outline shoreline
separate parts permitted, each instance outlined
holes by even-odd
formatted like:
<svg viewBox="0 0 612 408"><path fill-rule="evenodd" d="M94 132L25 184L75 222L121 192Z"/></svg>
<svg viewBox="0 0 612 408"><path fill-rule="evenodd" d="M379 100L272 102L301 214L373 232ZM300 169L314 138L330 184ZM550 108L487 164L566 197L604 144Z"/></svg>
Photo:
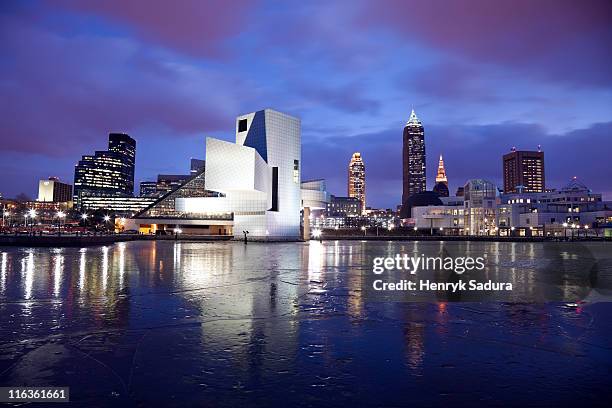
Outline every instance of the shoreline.
<svg viewBox="0 0 612 408"><path fill-rule="evenodd" d="M193 242L209 242L230 241L243 242L243 240L228 236L209 235L171 236L132 235L109 234L111 235L70 235L54 236L46 235L42 236L20 235L0 235L0 246L43 247L74 247L108 245L118 242L139 241L170 241ZM605 242L612 242L612 237L586 237L561 239L557 238L531 237L466 236L405 236L399 235L393 236L389 235L375 236L327 236L311 241L421 241L462 242L466 241L481 242ZM301 240L283 240L250 238L247 243L267 243L308 242Z"/></svg>

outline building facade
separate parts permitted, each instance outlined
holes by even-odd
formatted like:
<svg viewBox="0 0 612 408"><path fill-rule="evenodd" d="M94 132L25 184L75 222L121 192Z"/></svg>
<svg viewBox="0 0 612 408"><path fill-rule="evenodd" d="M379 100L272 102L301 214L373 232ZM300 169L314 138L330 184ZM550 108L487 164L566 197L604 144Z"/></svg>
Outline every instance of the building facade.
<svg viewBox="0 0 612 408"><path fill-rule="evenodd" d="M403 148L402 152L403 158L403 185L402 204L406 201L410 195L422 192L426 190L426 156L424 132L424 128L421 122L416 115L413 109L403 131Z"/></svg>
<svg viewBox="0 0 612 408"><path fill-rule="evenodd" d="M141 197L155 197L159 196L158 192L157 191L157 182L153 181L143 181L138 185L140 186L139 191Z"/></svg>
<svg viewBox="0 0 612 408"><path fill-rule="evenodd" d="M81 198L81 211L85 212L99 210L105 210L114 213L126 216L132 216L146 208L156 201L156 197L150 197L110 196L88 196L86 195Z"/></svg>
<svg viewBox="0 0 612 408"><path fill-rule="evenodd" d="M544 151L518 151L513 148L511 152L503 156L503 171L504 193L525 192L545 192Z"/></svg>
<svg viewBox="0 0 612 408"><path fill-rule="evenodd" d="M126 134L120 133L111 133L109 136L108 151L96 151L94 155L84 155L75 167L74 182L74 200L76 209L81 207L81 197L86 196L106 197L111 196L133 196L134 188L134 173L136 146L136 141Z"/></svg>
<svg viewBox="0 0 612 408"><path fill-rule="evenodd" d="M489 181L482 179L474 179L468 181L464 187L464 234L469 235L492 235L496 233L497 229L497 206L499 198L497 188L495 184Z"/></svg>
<svg viewBox="0 0 612 408"><path fill-rule="evenodd" d="M607 228L612 222L612 202L602 201L602 194L594 193L574 177L569 183L559 190L536 193L505 193L501 195L501 201L498 207L498 226L502 235L541 236L558 236L565 235L573 229L596 229Z"/></svg>
<svg viewBox="0 0 612 408"><path fill-rule="evenodd" d="M348 189L347 187L348 196L358 199L361 203L361 213L364 214L366 207L366 186L365 165L359 152L355 152L350 160L348 168Z"/></svg>
<svg viewBox="0 0 612 408"><path fill-rule="evenodd" d="M37 201L44 202L69 202L73 200L72 189L72 185L59 181L59 178L55 177L49 177L48 180L40 180L39 183L38 196Z"/></svg>
<svg viewBox="0 0 612 408"><path fill-rule="evenodd" d="M329 202L327 205L325 216L328 217L354 217L362 215L364 211L363 212L362 202L356 197L342 197L331 195Z"/></svg>

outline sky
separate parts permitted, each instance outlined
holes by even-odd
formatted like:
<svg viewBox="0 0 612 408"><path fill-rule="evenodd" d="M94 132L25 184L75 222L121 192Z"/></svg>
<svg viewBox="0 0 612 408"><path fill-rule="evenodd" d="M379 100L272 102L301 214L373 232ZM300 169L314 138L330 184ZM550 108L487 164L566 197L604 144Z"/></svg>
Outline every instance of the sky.
<svg viewBox="0 0 612 408"><path fill-rule="evenodd" d="M0 1L0 192L7 198L23 193L36 198L38 181L53 175L72 183L74 166L82 155L106 148L108 132L125 131L137 140L136 182L155 178L158 173L189 173L189 158L205 158L205 138L211 136L234 141L235 116L269 107L302 118L302 179L325 178L331 194L347 195L347 168L352 152L361 152L366 166L367 206L389 208L400 205L402 130L413 108L425 127L428 189L433 187L438 157L443 154L451 192L471 178L485 178L502 185L502 155L512 149L535 150L539 144L545 153L546 187L560 188L574 176L612 201L612 2L605 0L541 0L317 1L185 0L178 2L155 0L105 1L75 0L33 1Z"/></svg>

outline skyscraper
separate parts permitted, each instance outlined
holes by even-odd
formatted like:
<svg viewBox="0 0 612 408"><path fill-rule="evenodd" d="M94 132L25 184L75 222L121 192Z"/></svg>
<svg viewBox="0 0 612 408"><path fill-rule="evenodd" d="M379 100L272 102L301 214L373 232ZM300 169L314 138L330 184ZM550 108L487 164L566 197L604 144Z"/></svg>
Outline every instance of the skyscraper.
<svg viewBox="0 0 612 408"><path fill-rule="evenodd" d="M421 192L426 191L426 160L424 130L423 125L416 115L413 109L403 131L403 185L402 204L406 201L410 195Z"/></svg>
<svg viewBox="0 0 612 408"><path fill-rule="evenodd" d="M544 153L538 147L538 151L517 151L514 147L511 152L503 156L503 167L504 193L518 192L520 189L524 192L543 192L545 188L544 157Z"/></svg>
<svg viewBox="0 0 612 408"><path fill-rule="evenodd" d="M442 155L440 155L437 175L435 179L436 183L434 186L433 191L437 193L443 197L448 197L449 195L448 181L446 175L443 158Z"/></svg>
<svg viewBox="0 0 612 408"><path fill-rule="evenodd" d="M365 213L366 205L365 165L359 152L355 152L352 156L348 168L348 196L356 198L362 203L361 208L362 214Z"/></svg>
<svg viewBox="0 0 612 408"><path fill-rule="evenodd" d="M134 171L135 163L136 141L126 134L122 133L109 133L108 151L96 151L94 155L84 155L75 167L74 184L74 201L76 209L81 207L81 197L86 196L104 197L111 196L132 196L134 189Z"/></svg>

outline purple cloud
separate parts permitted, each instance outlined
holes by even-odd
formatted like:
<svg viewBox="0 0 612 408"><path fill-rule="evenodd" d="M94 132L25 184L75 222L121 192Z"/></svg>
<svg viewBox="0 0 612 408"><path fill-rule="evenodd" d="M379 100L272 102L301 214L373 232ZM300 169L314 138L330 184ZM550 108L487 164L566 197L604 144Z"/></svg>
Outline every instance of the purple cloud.
<svg viewBox="0 0 612 408"><path fill-rule="evenodd" d="M356 25L389 29L409 40L422 42L438 49L469 58L478 63L490 63L517 69L525 76L548 80L560 80L583 85L596 86L612 84L612 52L612 3L607 0L595 0L584 2L569 0L548 0L536 1L526 0L504 1L474 0L447 0L413 1L389 0L382 2L366 2L362 15Z"/></svg>
<svg viewBox="0 0 612 408"><path fill-rule="evenodd" d="M220 56L230 53L223 46L228 38L235 36L243 30L244 26L251 23L249 19L257 4L251 0L208 0L204 2L197 0L182 0L179 4L163 0L135 0L115 2L111 1L79 0L60 0L50 2L55 6L59 5L67 10L106 18L124 26L142 39L195 56Z"/></svg>

